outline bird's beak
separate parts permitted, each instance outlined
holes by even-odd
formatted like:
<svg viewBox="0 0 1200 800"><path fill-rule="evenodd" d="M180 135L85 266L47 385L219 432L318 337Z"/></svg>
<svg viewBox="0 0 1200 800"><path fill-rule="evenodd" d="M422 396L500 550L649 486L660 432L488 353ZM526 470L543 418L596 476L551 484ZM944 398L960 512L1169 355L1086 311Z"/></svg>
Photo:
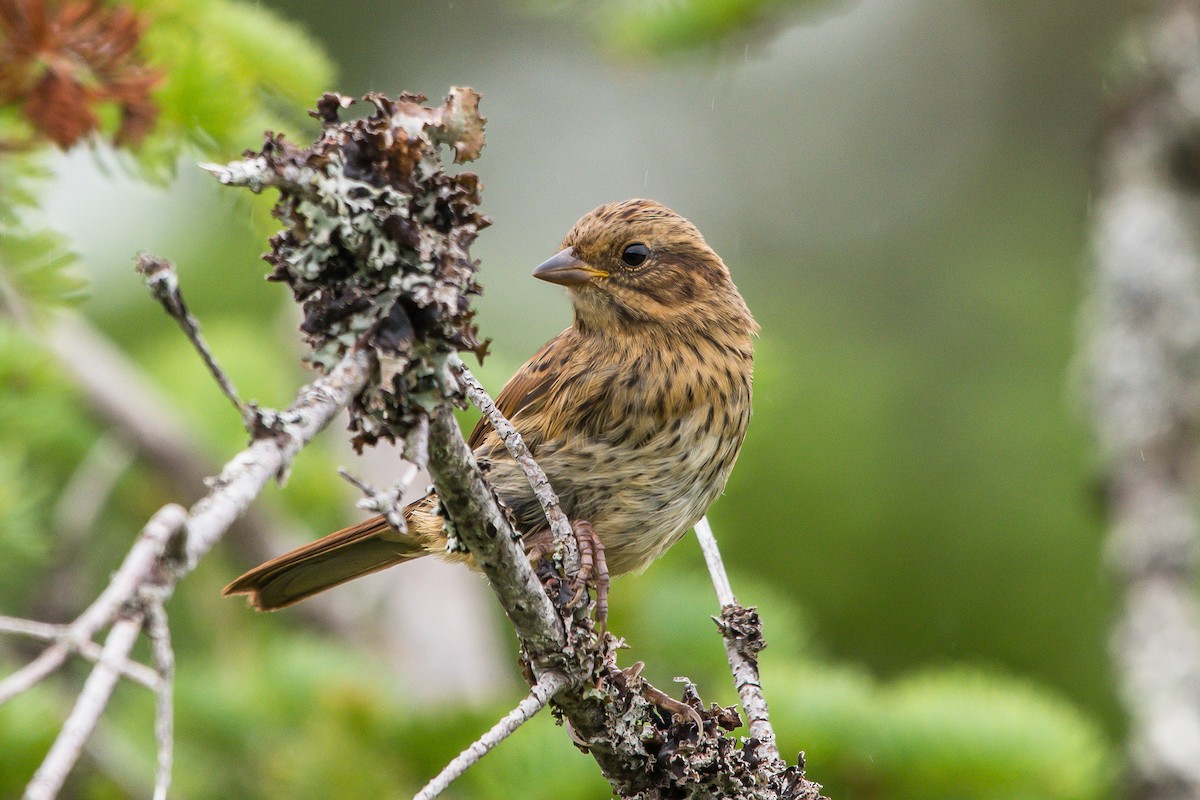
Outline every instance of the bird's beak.
<svg viewBox="0 0 1200 800"><path fill-rule="evenodd" d="M598 277L606 277L608 273L594 268L576 257L572 248L568 247L555 255L535 269L532 273L534 277L550 282L566 286L576 286L585 284Z"/></svg>

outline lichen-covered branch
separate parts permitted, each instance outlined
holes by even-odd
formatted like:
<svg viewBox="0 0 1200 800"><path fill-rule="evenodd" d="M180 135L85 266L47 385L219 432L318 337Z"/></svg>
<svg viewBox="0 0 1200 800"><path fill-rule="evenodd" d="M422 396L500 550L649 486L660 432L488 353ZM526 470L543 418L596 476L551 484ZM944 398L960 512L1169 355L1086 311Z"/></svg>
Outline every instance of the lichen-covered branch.
<svg viewBox="0 0 1200 800"><path fill-rule="evenodd" d="M1100 156L1101 186L1096 202L1092 234L1094 273L1090 306L1088 354L1094 426L1105 453L1110 524L1109 555L1123 594L1121 616L1111 646L1130 720L1130 744L1136 796L1150 800L1200 798L1200 613L1195 592L1200 538L1195 505L1200 446L1200 167L1200 3L1191 0L1150 3L1137 50L1136 81L1106 125Z"/></svg>
<svg viewBox="0 0 1200 800"><path fill-rule="evenodd" d="M562 622L529 563L519 539L496 502L459 430L451 406L443 402L431 411L428 467L438 491L439 502L447 516L453 533L471 554L477 567L488 577L492 588L511 621L536 673L549 662L558 662L568 653L568 642ZM553 663L577 679L581 673L563 664Z"/></svg>
<svg viewBox="0 0 1200 800"><path fill-rule="evenodd" d="M802 770L759 752L760 747L741 748L726 732L739 728L741 721L733 709L704 706L690 684L684 698L694 713L681 719L666 717L656 701L657 691L642 680L638 672L619 669L615 655L616 640L610 636L598 637L591 620L576 610L549 604L539 582L477 468L447 405L434 411L430 431L430 469L455 536L461 539L487 577L514 625L533 676L559 671L568 678L567 685L552 698L556 709L572 727L574 741L593 756L616 793L626 798L745 798L757 800L796 798L815 800L820 796L819 786L804 779ZM701 721L702 730L696 730L695 718Z"/></svg>
<svg viewBox="0 0 1200 800"><path fill-rule="evenodd" d="M716 540L708 520L704 516L694 528L716 591L721 611L720 616L713 618L721 632L735 685L747 716L747 723L755 747L766 761L778 761L780 757L759 675L757 655L766 645L763 637L761 621L755 609L741 606L733 592Z"/></svg>

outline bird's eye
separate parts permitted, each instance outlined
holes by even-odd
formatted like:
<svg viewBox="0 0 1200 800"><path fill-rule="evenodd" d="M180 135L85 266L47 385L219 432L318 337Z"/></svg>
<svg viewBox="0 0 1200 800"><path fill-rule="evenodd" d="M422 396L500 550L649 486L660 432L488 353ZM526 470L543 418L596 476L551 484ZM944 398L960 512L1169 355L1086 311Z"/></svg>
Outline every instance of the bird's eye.
<svg viewBox="0 0 1200 800"><path fill-rule="evenodd" d="M649 250L644 244L638 243L634 243L626 246L621 255L622 262L631 267L635 267L639 266L645 261L649 254Z"/></svg>

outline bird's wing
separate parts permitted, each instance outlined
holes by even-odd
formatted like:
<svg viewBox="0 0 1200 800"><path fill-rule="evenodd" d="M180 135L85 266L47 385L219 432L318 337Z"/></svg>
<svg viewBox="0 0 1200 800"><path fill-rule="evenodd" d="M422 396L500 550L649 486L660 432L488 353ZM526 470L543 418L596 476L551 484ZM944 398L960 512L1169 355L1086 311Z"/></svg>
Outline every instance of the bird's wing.
<svg viewBox="0 0 1200 800"><path fill-rule="evenodd" d="M561 374L559 357L567 348L563 342L572 330L567 329L548 342L527 361L513 376L503 388L495 400L498 410L511 421L523 412L532 412L538 408L554 383ZM483 417L477 423L468 440L469 447L473 450L480 446L492 428L487 418ZM529 446L533 447L535 442L528 441L529 433L523 432Z"/></svg>

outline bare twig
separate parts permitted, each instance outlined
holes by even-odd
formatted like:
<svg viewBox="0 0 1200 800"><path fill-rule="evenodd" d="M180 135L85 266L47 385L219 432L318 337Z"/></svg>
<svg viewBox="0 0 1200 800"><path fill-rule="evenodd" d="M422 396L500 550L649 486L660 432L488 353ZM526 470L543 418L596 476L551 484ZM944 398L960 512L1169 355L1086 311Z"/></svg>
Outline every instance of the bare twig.
<svg viewBox="0 0 1200 800"><path fill-rule="evenodd" d="M241 400L230 378L220 366L200 331L198 323L188 310L183 298L175 268L172 263L143 251L137 256L136 269L143 277L154 298L158 300L168 315L175 319L204 362L223 392L237 410L248 430L253 434L258 421L256 413Z"/></svg>
<svg viewBox="0 0 1200 800"><path fill-rule="evenodd" d="M141 369L83 316L59 309L50 328L37 338L44 342L85 397L89 410L175 486L176 493L190 502L204 494L206 477L216 473L222 465L210 458L189 424L173 411L173 405ZM240 535L230 540L247 562L264 561L303 538L306 525L275 504L260 505L248 509L238 521ZM344 631L344 621L322 597L298 606L296 612L325 630Z"/></svg>
<svg viewBox="0 0 1200 800"><path fill-rule="evenodd" d="M414 800L431 800L441 794L454 781L498 744L513 733L524 723L537 714L557 692L569 685L569 679L561 672L550 671L543 674L535 683L526 697L510 712L448 764L439 774L432 779L415 795Z"/></svg>
<svg viewBox="0 0 1200 800"><path fill-rule="evenodd" d="M106 640L102 657L88 677L72 711L43 762L26 788L23 800L54 800L91 735L120 677L120 671L106 663L108 659L120 660L125 658L139 635L143 618L136 613L129 617L118 620L112 627Z"/></svg>
<svg viewBox="0 0 1200 800"><path fill-rule="evenodd" d="M0 633L22 635L48 642L57 642L67 639L68 626L38 622L31 620L0 616ZM126 660L122 663L111 663L121 672L122 676L149 689L158 690L161 682L157 673L152 669L134 660ZM77 653L82 657L94 663L99 663L104 649L93 641L76 642Z"/></svg>
<svg viewBox="0 0 1200 800"><path fill-rule="evenodd" d="M160 677L160 683L156 695L156 712L155 735L157 754L153 800L166 800L171 783L174 743L174 725L173 702L175 660L166 612L161 602L155 596L146 603L146 623L156 669Z"/></svg>
<svg viewBox="0 0 1200 800"><path fill-rule="evenodd" d="M267 432L231 460L212 482L210 492L187 511L176 505L165 506L150 520L104 591L38 658L0 683L0 703L29 688L59 667L71 652L78 649L106 625L113 624L103 651L61 735L27 789L29 800L54 797L98 721L140 629L147 590L153 591L151 606L159 606L251 502L271 478L283 474L297 452L345 406L365 383L374 363L368 354L353 349L325 376L302 388L292 406L277 416L279 426ZM160 628L154 658L163 672L158 689L169 683L171 659ZM169 696L161 693L157 727L161 736L169 729ZM156 792L165 792L164 771L169 769L169 751L160 750Z"/></svg>
<svg viewBox="0 0 1200 800"><path fill-rule="evenodd" d="M258 439L228 462L213 483L213 489L190 509L187 528L188 533L184 555L184 575L217 542L232 522L251 504L268 481L285 473L295 455L347 405L367 380L373 366L370 355L354 349L326 375L302 388L291 406L279 414L280 427L264 437Z"/></svg>
<svg viewBox="0 0 1200 800"><path fill-rule="evenodd" d="M168 505L159 510L145 526L124 560L101 595L72 623L64 630L63 635L27 666L0 682L0 705L35 685L57 669L73 651L79 648L78 642L90 642L103 627L119 617L124 606L134 598L166 550L168 540L184 527L186 516L184 509L176 505ZM111 652L103 654L98 665L116 658ZM123 660L128 653L128 649L118 657Z"/></svg>
<svg viewBox="0 0 1200 800"><path fill-rule="evenodd" d="M402 477L396 480L388 490L381 490L343 468L338 469L339 475L363 494L363 498L358 501L356 507L384 515L391 526L401 533L405 533L407 529L401 506L401 501L407 487L420 471L417 465L406 461L406 469Z"/></svg>
<svg viewBox="0 0 1200 800"><path fill-rule="evenodd" d="M703 553L721 608L721 616L713 618L721 630L735 685L748 719L748 727L763 758L780 760L776 738L770 721L767 702L761 686L756 655L765 645L762 635L761 623L755 609L740 606L734 594L720 554L718 545L706 516L695 525L695 532Z"/></svg>

